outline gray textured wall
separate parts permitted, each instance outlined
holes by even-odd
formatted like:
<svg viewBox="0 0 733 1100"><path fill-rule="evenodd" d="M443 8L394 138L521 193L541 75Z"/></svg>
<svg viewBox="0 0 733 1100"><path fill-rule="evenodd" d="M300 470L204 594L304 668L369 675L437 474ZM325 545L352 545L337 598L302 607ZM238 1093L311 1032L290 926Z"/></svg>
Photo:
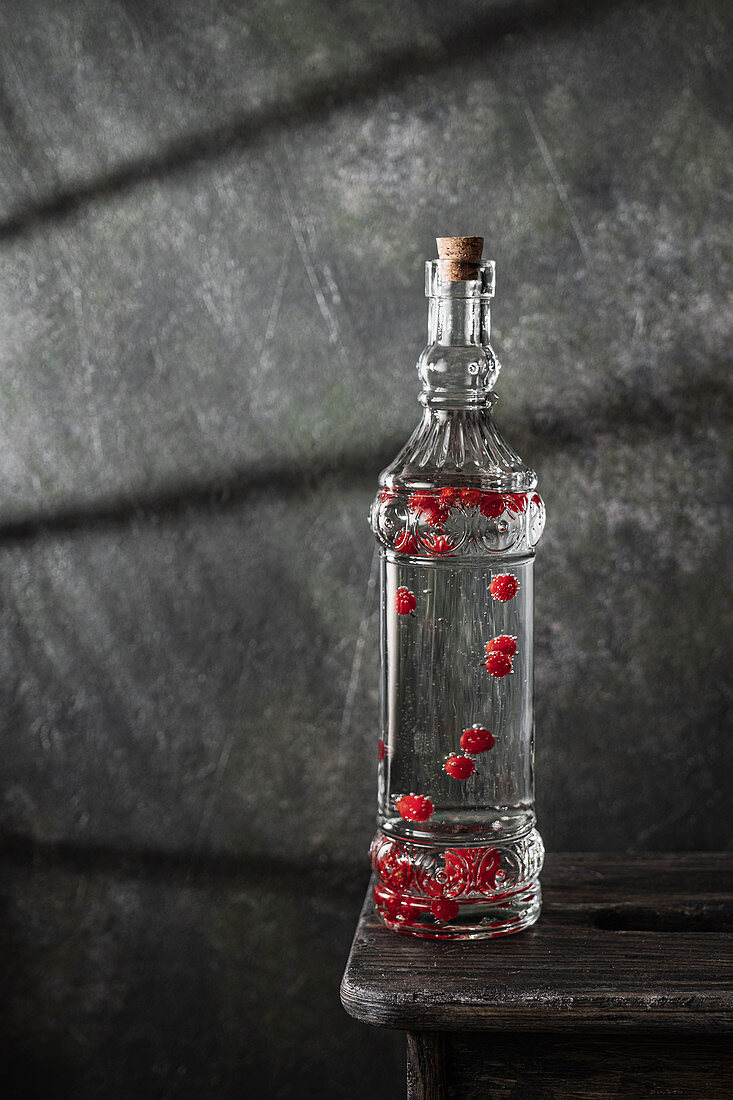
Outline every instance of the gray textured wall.
<svg viewBox="0 0 733 1100"><path fill-rule="evenodd" d="M22 1096L133 1097L286 1096L400 1095L400 1042L352 1023L338 1007L337 986L366 878L375 799L376 633L372 546L364 519L376 477L417 420L415 360L424 336L423 264L437 233L483 233L498 267L494 344L505 367L496 419L538 474L550 517L537 566L538 803L542 832L551 849L719 849L731 843L724 685L731 634L723 610L729 392L731 140L726 84L730 15L725 0L650 3L376 2L17 2L0 3L0 344L3 780L0 854L4 868L1 967L11 981L1 1023L7 1075Z"/></svg>

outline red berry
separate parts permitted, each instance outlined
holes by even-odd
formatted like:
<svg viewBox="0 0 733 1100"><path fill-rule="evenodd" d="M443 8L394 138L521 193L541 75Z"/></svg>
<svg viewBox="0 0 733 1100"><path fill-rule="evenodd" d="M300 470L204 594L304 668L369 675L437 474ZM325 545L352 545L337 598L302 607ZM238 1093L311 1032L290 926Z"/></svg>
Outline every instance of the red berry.
<svg viewBox="0 0 733 1100"><path fill-rule="evenodd" d="M495 743L495 739L493 735L489 730L479 727L472 727L463 731L460 741L460 745L464 752L474 754L478 754L491 749Z"/></svg>
<svg viewBox="0 0 733 1100"><path fill-rule="evenodd" d="M500 652L493 652L488 655L486 663L486 667L491 674L497 678L501 678L512 672L512 659L505 654Z"/></svg>
<svg viewBox="0 0 733 1100"><path fill-rule="evenodd" d="M374 900L378 909L388 920L407 924L412 923L419 918L421 911L428 912L430 905L428 901L419 901L405 893L401 892L399 888L393 889L377 884L374 889Z"/></svg>
<svg viewBox="0 0 733 1100"><path fill-rule="evenodd" d="M462 503L467 507L474 507L480 504L482 497L481 489L463 488L460 492L460 498Z"/></svg>
<svg viewBox="0 0 733 1100"><path fill-rule="evenodd" d="M413 923L419 915L419 907L407 899L403 899L398 913L396 919L406 924Z"/></svg>
<svg viewBox="0 0 733 1100"><path fill-rule="evenodd" d="M405 587L401 587L396 590L395 606L398 615L407 615L413 612L418 604L415 596L410 590Z"/></svg>
<svg viewBox="0 0 733 1100"><path fill-rule="evenodd" d="M379 498L382 503L388 503L395 499L397 495L395 491L391 489L387 488L382 488L379 492Z"/></svg>
<svg viewBox="0 0 733 1100"><path fill-rule="evenodd" d="M512 494L507 494L505 500L507 508L511 511L517 513L524 511L527 503L527 496L523 493L516 493Z"/></svg>
<svg viewBox="0 0 733 1100"><path fill-rule="evenodd" d="M457 505L461 498L461 490L451 487L445 487L440 491L439 498L439 507L443 510L449 510Z"/></svg>
<svg viewBox="0 0 733 1100"><path fill-rule="evenodd" d="M416 554L418 551L418 543L413 535L406 526L398 534L395 540L395 549L399 552L405 554Z"/></svg>
<svg viewBox="0 0 733 1100"><path fill-rule="evenodd" d="M408 499L408 505L409 509L419 515L423 512L431 509L434 505L433 499L428 492L415 492L411 493Z"/></svg>
<svg viewBox="0 0 733 1100"><path fill-rule="evenodd" d="M460 909L459 904L454 901L447 899L437 899L431 905L431 912L437 919L445 921L450 921L459 915Z"/></svg>
<svg viewBox="0 0 733 1100"><path fill-rule="evenodd" d="M379 898L383 907L386 916L391 920L396 920L400 913L402 905L402 897L398 894L388 894L385 892L383 896Z"/></svg>
<svg viewBox="0 0 733 1100"><path fill-rule="evenodd" d="M428 820L432 814L434 808L430 799L419 795L412 794L403 796L397 800L395 804L398 811L403 818L408 821L424 822Z"/></svg>
<svg viewBox="0 0 733 1100"><path fill-rule="evenodd" d="M439 526L443 523L446 513L449 509L435 496L428 492L414 492L409 496L408 503L409 509L418 515L422 515L432 526Z"/></svg>
<svg viewBox="0 0 733 1100"><path fill-rule="evenodd" d="M451 755L446 761L444 765L444 770L452 777L460 780L464 780L470 777L475 771L475 765L473 761L470 757L461 755Z"/></svg>
<svg viewBox="0 0 733 1100"><path fill-rule="evenodd" d="M517 651L516 641L514 637L506 635L502 635L492 639L486 646L487 655L493 652L498 652L503 653L509 657L513 657Z"/></svg>
<svg viewBox="0 0 733 1100"><path fill-rule="evenodd" d="M384 761L386 754L386 745L384 741L380 738L378 741L378 758L380 762Z"/></svg>
<svg viewBox="0 0 733 1100"><path fill-rule="evenodd" d="M395 844L392 848L388 848L378 852L374 861L374 868L380 881L385 884L389 889L396 890L406 889L410 884L412 876L412 870L409 857L403 848Z"/></svg>
<svg viewBox="0 0 733 1100"><path fill-rule="evenodd" d="M505 602L513 598L519 589L519 583L513 575L509 574L502 574L494 577L489 587L491 593L494 599L503 602Z"/></svg>
<svg viewBox="0 0 733 1100"><path fill-rule="evenodd" d="M425 536L423 540L428 550L429 554L436 555L451 554L454 548L453 542L444 535L435 535L431 536Z"/></svg>
<svg viewBox="0 0 733 1100"><path fill-rule="evenodd" d="M481 514L488 518L497 518L503 513L505 505L503 497L499 494L494 492L483 492L480 507Z"/></svg>
<svg viewBox="0 0 733 1100"><path fill-rule="evenodd" d="M535 493L531 498L532 502L538 507L541 507L543 502L539 494Z"/></svg>

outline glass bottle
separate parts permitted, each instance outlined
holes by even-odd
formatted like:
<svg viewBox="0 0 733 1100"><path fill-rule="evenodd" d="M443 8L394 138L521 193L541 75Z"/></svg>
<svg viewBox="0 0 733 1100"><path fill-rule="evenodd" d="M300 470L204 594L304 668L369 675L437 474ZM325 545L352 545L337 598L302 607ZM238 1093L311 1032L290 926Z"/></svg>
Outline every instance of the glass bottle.
<svg viewBox="0 0 733 1100"><path fill-rule="evenodd" d="M390 929L435 938L485 938L521 930L537 920L542 902L538 878L545 850L535 824L533 763L533 557L545 520L545 507L536 490L537 479L497 431L492 415L499 364L490 344L490 301L494 292L494 262L481 260L482 238L440 238L439 260L426 263L426 294L429 299L428 342L418 361L423 415L409 442L379 478L380 489L370 512L371 527L380 545L381 655L378 826L371 850L377 909Z"/></svg>

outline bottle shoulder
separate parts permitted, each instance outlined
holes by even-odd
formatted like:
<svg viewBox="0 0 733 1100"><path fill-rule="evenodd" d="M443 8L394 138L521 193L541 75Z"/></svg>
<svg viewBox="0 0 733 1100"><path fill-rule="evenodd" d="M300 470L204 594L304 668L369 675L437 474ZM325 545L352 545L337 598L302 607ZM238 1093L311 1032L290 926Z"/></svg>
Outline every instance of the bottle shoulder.
<svg viewBox="0 0 733 1100"><path fill-rule="evenodd" d="M380 475L378 492L371 509L370 522L375 537L385 550L400 554L446 558L500 555L513 556L532 554L545 526L545 505L536 489L537 477L498 432L489 407L481 409L445 410L426 409L422 420L398 456Z"/></svg>
<svg viewBox="0 0 733 1100"><path fill-rule="evenodd" d="M380 475L379 483L382 488L411 490L450 487L474 488L499 492L525 492L537 487L536 473L527 466L501 434L495 425L490 406L478 409L426 410L411 437L393 461Z"/></svg>

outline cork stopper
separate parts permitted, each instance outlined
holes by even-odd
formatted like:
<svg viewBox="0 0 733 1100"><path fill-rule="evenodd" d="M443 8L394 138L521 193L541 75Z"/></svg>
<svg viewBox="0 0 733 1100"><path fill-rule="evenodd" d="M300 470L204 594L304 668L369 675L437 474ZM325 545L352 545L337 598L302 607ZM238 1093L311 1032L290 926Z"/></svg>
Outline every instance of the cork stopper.
<svg viewBox="0 0 733 1100"><path fill-rule="evenodd" d="M454 282L478 279L478 266L480 262L483 248L483 237L475 236L466 237L446 237L436 238L438 256L441 262L441 276L444 281Z"/></svg>

